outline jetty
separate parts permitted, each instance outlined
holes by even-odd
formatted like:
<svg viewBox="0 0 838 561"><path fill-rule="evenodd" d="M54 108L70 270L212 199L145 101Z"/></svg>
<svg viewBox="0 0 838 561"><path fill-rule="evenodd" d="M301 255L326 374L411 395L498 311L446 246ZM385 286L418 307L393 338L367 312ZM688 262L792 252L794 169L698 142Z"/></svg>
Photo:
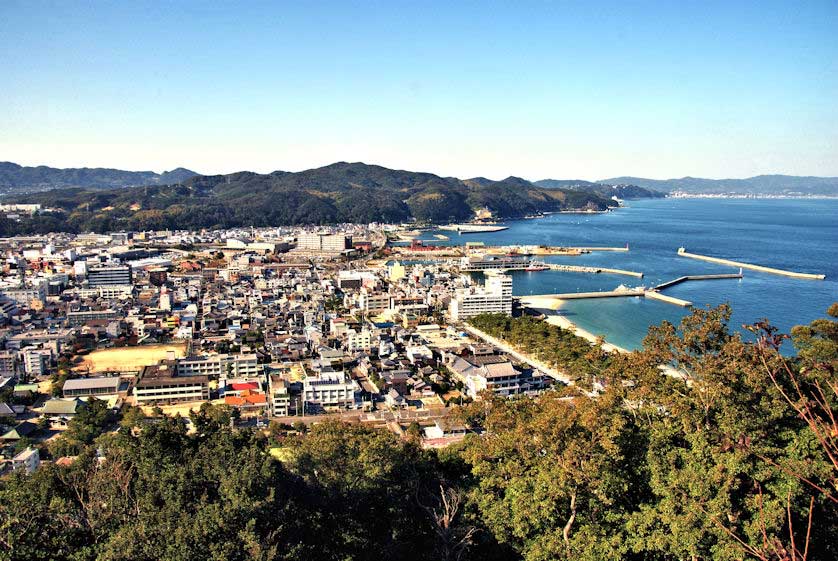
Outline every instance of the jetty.
<svg viewBox="0 0 838 561"><path fill-rule="evenodd" d="M692 307L692 302L674 297L666 295L660 293L655 290L646 290L643 294L644 297L683 307Z"/></svg>
<svg viewBox="0 0 838 561"><path fill-rule="evenodd" d="M596 274L603 273L625 275L643 279L644 273L619 269L605 268L601 267L579 266L556 264L544 264L545 267L551 270L569 272L594 273Z"/></svg>
<svg viewBox="0 0 838 561"><path fill-rule="evenodd" d="M625 247L609 247L587 246L575 246L567 249L578 250L583 253L598 251L621 252L629 252L629 246L627 243Z"/></svg>
<svg viewBox="0 0 838 561"><path fill-rule="evenodd" d="M520 297L521 304L532 305L536 307L548 307L543 304L551 300L558 302L566 300L606 298L629 297L643 297L658 300L667 303L685 307L692 307L692 302L661 294L655 290L650 290L643 288L635 288L631 289L621 289L610 291L587 292L554 294L523 296Z"/></svg>
<svg viewBox="0 0 838 561"><path fill-rule="evenodd" d="M791 271L736 261L697 254L687 252L682 246L677 253L681 256L713 263L729 266L753 270L766 273L796 278L815 280L822 280L826 278L826 274L814 274Z"/></svg>
<svg viewBox="0 0 838 561"><path fill-rule="evenodd" d="M653 290L658 291L689 281L713 280L728 279L740 279L744 277L740 268L740 273L722 274L696 275L691 275L683 276L661 284L654 287Z"/></svg>
<svg viewBox="0 0 838 561"><path fill-rule="evenodd" d="M579 299L625 297L640 296L683 307L692 307L692 302L668 295L662 294L661 291L684 282L729 279L743 279L742 269L739 273L699 275L686 275L658 285L650 289L642 288L621 288L611 291L569 293L524 296L519 299L524 304L531 303L538 305L547 300L553 300L557 301Z"/></svg>
<svg viewBox="0 0 838 561"><path fill-rule="evenodd" d="M625 288L609 291L584 292L552 294L525 296L520 297L522 302L530 298L535 299L546 299L567 300L578 299L601 298L626 297L643 296L646 291L644 288Z"/></svg>

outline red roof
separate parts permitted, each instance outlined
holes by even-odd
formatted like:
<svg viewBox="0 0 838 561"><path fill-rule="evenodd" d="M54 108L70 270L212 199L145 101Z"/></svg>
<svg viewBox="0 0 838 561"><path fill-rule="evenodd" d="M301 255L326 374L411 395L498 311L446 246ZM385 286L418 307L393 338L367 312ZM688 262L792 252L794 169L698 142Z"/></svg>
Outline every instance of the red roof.
<svg viewBox="0 0 838 561"><path fill-rule="evenodd" d="M248 382L244 383L233 383L229 386L235 391L254 390L260 389L258 383L252 382Z"/></svg>

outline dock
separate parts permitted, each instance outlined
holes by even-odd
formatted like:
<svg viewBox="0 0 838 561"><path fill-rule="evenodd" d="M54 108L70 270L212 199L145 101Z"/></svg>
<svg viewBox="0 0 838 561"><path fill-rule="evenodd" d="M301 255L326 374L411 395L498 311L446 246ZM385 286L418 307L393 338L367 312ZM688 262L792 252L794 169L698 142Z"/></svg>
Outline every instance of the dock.
<svg viewBox="0 0 838 561"><path fill-rule="evenodd" d="M691 275L683 276L661 284L654 287L653 290L658 291L689 281L713 280L730 279L739 279L744 278L740 268L740 273L722 274L696 275Z"/></svg>
<svg viewBox="0 0 838 561"><path fill-rule="evenodd" d="M729 266L753 270L766 273L796 278L814 280L822 280L826 278L826 274L814 274L797 272L774 268L748 263L741 262L686 252L685 248L681 247L677 253L681 256L713 263Z"/></svg>
<svg viewBox="0 0 838 561"><path fill-rule="evenodd" d="M544 264L551 270L569 272L596 273L603 273L625 275L643 279L644 273L619 269L584 266L579 266L556 264Z"/></svg>

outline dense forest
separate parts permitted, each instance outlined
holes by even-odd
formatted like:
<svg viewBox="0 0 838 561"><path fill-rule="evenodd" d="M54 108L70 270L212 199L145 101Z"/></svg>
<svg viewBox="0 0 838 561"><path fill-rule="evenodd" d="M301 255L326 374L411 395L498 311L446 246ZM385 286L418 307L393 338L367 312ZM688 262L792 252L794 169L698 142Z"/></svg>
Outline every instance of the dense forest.
<svg viewBox="0 0 838 561"><path fill-rule="evenodd" d="M16 220L0 220L0 235L62 231L72 232L165 229L188 229L344 223L400 222L412 219L430 222L462 221L472 218L476 210L487 208L501 218L512 218L544 212L572 209L604 210L617 203L599 194L566 189L545 189L517 177L480 184L423 173L402 171L358 163L339 163L298 173L277 172L264 174L245 172L215 176L196 176L173 185L98 190L86 189L60 189L14 197L13 202L36 203L56 211Z"/></svg>
<svg viewBox="0 0 838 561"><path fill-rule="evenodd" d="M642 351L608 358L589 357L604 388L595 395L566 386L534 398L487 398L460 409L460 418L476 430L461 444L439 450L423 450L412 427L404 439L384 430L329 421L294 431L273 424L268 432L230 429L228 410L208 406L192 417L192 434L178 418L146 418L133 408L122 415L119 431L104 430L113 420L94 412L72 422L67 434L53 444L56 454L78 454L71 466L47 464L29 476L17 473L0 481L0 559L146 560L424 559L537 560L835 560L838 556L838 320L824 319L793 329L794 359L777 352L784 338L766 324L753 326L756 342L748 342L728 329L729 308L695 310L678 325L664 323L649 330ZM495 317L477 320L511 332L536 331L531 338L566 349L575 369L581 359L565 333L542 329L536 320L503 325ZM664 375L659 365L670 364L678 375ZM838 318L838 303L828 311Z"/></svg>

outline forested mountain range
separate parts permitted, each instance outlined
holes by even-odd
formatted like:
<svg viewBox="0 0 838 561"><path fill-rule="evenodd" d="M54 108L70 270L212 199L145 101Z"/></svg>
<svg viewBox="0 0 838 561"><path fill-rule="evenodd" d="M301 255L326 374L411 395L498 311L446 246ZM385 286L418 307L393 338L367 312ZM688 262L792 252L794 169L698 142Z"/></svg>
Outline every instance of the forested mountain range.
<svg viewBox="0 0 838 561"><path fill-rule="evenodd" d="M186 229L223 227L342 223L400 222L412 219L430 222L462 221L472 218L477 210L487 208L500 218L513 218L537 213L574 209L604 210L617 203L597 193L566 189L545 189L523 179L511 177L498 181L475 182L441 177L428 173L395 170L373 165L340 162L327 166L295 173L275 172L268 174L241 172L225 175L191 177L173 185L155 185L106 189L59 189L9 198L13 202L36 203L60 211L1 225L5 233L56 231L101 231L175 228Z"/></svg>
<svg viewBox="0 0 838 561"><path fill-rule="evenodd" d="M196 172L183 168L179 168L159 174L151 171L128 171L106 168L70 168L62 169L45 166L28 167L9 162L0 162L0 194L22 193L60 188L86 188L101 189L150 185L161 185L178 183L196 175Z"/></svg>
<svg viewBox="0 0 838 561"><path fill-rule="evenodd" d="M743 179L709 179L690 177L662 180L633 177L619 177L601 180L601 183L612 184L630 184L667 193L677 191L693 194L721 194L789 196L793 195L824 196L838 196L838 177L822 177L779 175L761 175Z"/></svg>

